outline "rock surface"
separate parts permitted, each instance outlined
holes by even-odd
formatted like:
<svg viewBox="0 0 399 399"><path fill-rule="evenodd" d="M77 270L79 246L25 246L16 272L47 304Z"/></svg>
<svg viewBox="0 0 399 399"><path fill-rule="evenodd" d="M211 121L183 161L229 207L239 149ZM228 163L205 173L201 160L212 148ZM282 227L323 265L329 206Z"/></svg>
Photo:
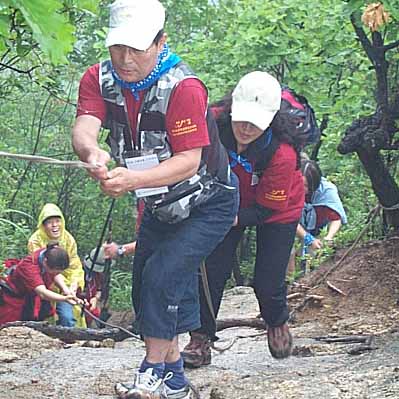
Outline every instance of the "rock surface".
<svg viewBox="0 0 399 399"><path fill-rule="evenodd" d="M399 309L397 302L399 295L399 245L395 242L377 242L354 251L341 266L327 278L345 292L345 297L323 285L309 291L313 283L343 255L339 251L330 262L301 280L299 285L292 286L291 293L307 291L324 297L316 307L309 302L301 311L296 312L291 328L295 339L294 357L284 360L274 360L267 349L265 332L248 328L231 328L219 332L218 347L223 347L235 340L234 346L222 353L213 352L212 364L204 368L188 371L187 375L199 391L202 399L368 399L399 398ZM84 346L80 343L68 345L27 328L15 328L0 329L0 399L65 399L114 399L113 386L115 382L131 380L133 373L144 355L144 345L140 341L129 339L109 347ZM225 292L220 318L256 317L259 312L252 288L238 287ZM345 336L350 335L373 335L374 339L368 347L363 343L324 343L316 338L323 336ZM301 304L302 298L297 298L289 303L292 310ZM181 336L181 346L187 342L188 336Z"/></svg>

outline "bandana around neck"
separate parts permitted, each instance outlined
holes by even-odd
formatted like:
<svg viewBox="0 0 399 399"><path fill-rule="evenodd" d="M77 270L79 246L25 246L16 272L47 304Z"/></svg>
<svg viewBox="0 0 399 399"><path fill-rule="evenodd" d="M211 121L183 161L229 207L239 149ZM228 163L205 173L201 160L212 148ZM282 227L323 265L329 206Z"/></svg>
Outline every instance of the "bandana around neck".
<svg viewBox="0 0 399 399"><path fill-rule="evenodd" d="M127 82L123 80L118 76L112 65L112 75L115 80L122 88L129 89L132 93L136 100L138 100L139 96L138 92L146 89L153 85L152 84L158 80L160 76L167 72L178 63L181 59L175 54L170 51L169 46L165 43L162 51L159 55L157 64L147 77L137 82Z"/></svg>

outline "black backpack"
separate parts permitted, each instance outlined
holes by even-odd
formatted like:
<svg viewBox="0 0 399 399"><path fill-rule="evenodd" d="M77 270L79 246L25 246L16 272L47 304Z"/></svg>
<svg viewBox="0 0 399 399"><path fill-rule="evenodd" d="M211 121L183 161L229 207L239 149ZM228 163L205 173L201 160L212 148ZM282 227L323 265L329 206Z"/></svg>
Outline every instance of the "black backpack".
<svg viewBox="0 0 399 399"><path fill-rule="evenodd" d="M318 126L314 111L305 97L297 94L295 91L286 86L283 86L281 100L280 113L288 114L295 119L297 128L296 131L298 138L304 147L309 144L313 144L319 141L321 132Z"/></svg>
<svg viewBox="0 0 399 399"><path fill-rule="evenodd" d="M299 95L293 90L286 86L282 86L281 104L279 112L288 114L291 117L295 119L296 127L296 134L302 147L319 142L321 133L319 128L317 122L313 108L309 104L307 100L304 96ZM267 167L278 148L281 143L273 136L271 143L268 146L265 152L263 152L262 157L257 160L255 166L255 171L260 175Z"/></svg>

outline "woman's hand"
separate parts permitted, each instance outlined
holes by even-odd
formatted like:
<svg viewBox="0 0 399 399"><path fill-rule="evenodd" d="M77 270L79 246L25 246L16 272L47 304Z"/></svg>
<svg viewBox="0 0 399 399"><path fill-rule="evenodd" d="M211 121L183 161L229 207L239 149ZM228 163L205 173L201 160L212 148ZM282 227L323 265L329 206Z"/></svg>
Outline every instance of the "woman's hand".
<svg viewBox="0 0 399 399"><path fill-rule="evenodd" d="M98 298L96 294L96 296L92 297L89 302L89 310L92 311L99 307L100 303L100 301L99 296Z"/></svg>
<svg viewBox="0 0 399 399"><path fill-rule="evenodd" d="M64 298L64 302L66 302L72 305L72 306L79 305L84 305L84 300L80 299L73 294L69 294L71 295L66 295Z"/></svg>
<svg viewBox="0 0 399 399"><path fill-rule="evenodd" d="M312 242L310 246L312 250L318 250L322 248L323 246L323 244L321 240L317 238L315 238L313 242Z"/></svg>

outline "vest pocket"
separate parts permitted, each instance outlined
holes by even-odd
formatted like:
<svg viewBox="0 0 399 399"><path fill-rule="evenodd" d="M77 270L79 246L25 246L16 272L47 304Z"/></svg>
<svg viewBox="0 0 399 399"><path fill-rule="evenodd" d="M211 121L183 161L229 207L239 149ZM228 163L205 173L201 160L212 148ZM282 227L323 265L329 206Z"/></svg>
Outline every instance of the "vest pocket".
<svg viewBox="0 0 399 399"><path fill-rule="evenodd" d="M171 148L167 138L167 134L166 131L154 130L152 131L141 131L140 134L141 146L141 150L146 151L151 151L157 155L160 162L170 158L172 154Z"/></svg>

